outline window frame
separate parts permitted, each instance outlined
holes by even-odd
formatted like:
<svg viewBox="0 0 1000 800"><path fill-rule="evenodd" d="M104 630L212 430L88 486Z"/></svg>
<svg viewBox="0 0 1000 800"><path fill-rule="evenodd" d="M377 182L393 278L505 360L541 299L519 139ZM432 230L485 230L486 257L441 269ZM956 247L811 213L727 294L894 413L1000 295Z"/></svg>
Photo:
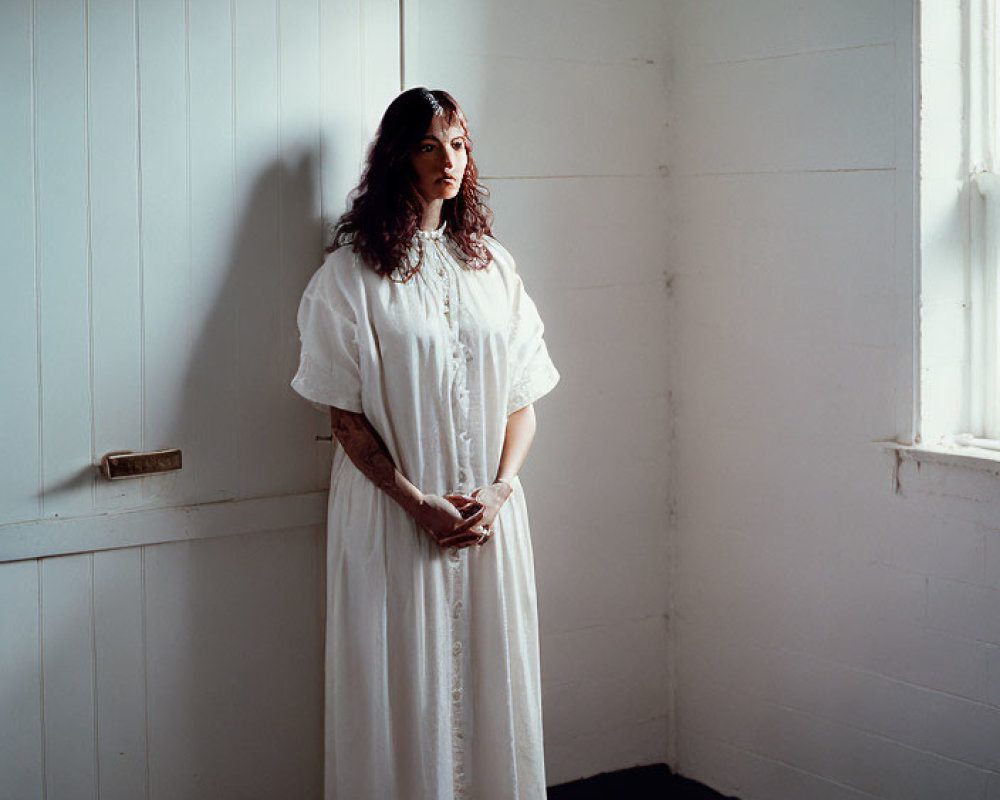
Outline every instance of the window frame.
<svg viewBox="0 0 1000 800"><path fill-rule="evenodd" d="M967 69L969 113L967 144L970 167L969 239L970 243L969 275L970 293L969 317L970 335L969 422L970 433L989 440L1000 440L1000 393L998 389L998 294L997 267L1000 254L1000 177L997 173L996 147L998 47L995 42L997 27L997 0L972 0L969 4L969 33Z"/></svg>
<svg viewBox="0 0 1000 800"><path fill-rule="evenodd" d="M1000 0L962 0L958 6L942 3L922 3L919 35L920 93L919 134L920 230L919 245L920 281L919 396L916 440L922 445L1000 450L1000 280L1000 166L998 162L997 99L1000 47L995 40Z"/></svg>

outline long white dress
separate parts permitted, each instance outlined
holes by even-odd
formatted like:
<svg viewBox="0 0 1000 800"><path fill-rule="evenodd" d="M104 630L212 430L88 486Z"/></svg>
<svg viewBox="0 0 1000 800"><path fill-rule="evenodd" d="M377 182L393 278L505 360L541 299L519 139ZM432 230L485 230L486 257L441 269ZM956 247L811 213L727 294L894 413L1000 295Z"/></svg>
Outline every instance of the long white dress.
<svg viewBox="0 0 1000 800"><path fill-rule="evenodd" d="M496 532L488 544L459 550L439 548L392 499L374 486L337 447L333 462L328 512L325 788L328 800L545 800L536 594L528 515L520 481L494 521ZM560 379L543 342L543 325L508 252L494 238L485 239L494 259L485 271L467 268L442 228L415 235L410 258L421 259L421 270L406 283L379 276L346 247L331 254L309 283L299 309L301 360L292 387L311 402L363 413L383 439L398 468L418 488L427 493L470 492L493 481L498 467L508 415L548 393Z"/></svg>

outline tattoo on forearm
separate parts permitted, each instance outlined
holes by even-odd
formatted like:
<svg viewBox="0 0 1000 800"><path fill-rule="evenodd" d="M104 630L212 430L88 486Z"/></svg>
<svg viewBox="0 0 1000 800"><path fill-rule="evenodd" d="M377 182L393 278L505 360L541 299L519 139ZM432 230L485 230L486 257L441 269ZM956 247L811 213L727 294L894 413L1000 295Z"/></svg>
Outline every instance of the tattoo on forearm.
<svg viewBox="0 0 1000 800"><path fill-rule="evenodd" d="M356 467L379 488L395 498L399 497L400 493L396 478L396 467L384 443L378 433L364 415L359 413L338 413L332 415L332 426L334 435Z"/></svg>

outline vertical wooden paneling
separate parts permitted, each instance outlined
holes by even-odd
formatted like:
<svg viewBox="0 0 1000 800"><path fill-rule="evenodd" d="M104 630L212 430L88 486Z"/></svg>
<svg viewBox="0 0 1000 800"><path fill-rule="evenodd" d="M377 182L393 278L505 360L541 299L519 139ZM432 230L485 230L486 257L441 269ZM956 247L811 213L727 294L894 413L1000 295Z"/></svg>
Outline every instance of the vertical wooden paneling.
<svg viewBox="0 0 1000 800"><path fill-rule="evenodd" d="M7 399L0 443L13 456L0 477L0 523L43 515L88 514L144 504L160 506L314 488L315 416L287 387L299 348L293 321L300 291L321 258L320 182L325 180L329 216L340 213L382 109L398 89L398 25L395 1L369 6L346 0L38 0L13 0L0 11L0 65L8 80L0 138L0 226L9 265L0 299L0 383L18 388ZM319 797L322 765L322 624L321 531L309 530L148 549L150 568L136 549L0 565L0 797L86 800L91 797ZM140 482L94 484L93 458L111 449L147 449L182 446L185 470ZM152 609L154 631L147 637L144 609ZM147 741L147 680L151 686Z"/></svg>
<svg viewBox="0 0 1000 800"><path fill-rule="evenodd" d="M320 0L320 91L319 106L321 117L321 207L324 220L332 222L345 210L347 193L358 183L366 139L360 111L362 107L360 43L359 38L360 17L359 4L346 0Z"/></svg>
<svg viewBox="0 0 1000 800"><path fill-rule="evenodd" d="M146 549L150 779L156 796L201 800L224 798L317 798L321 791L322 662L320 626L323 598L320 568L315 556L318 530L301 530L155 546Z"/></svg>
<svg viewBox="0 0 1000 800"><path fill-rule="evenodd" d="M26 1L4 10L3 59L12 83L2 150L5 240L16 268L5 285L3 383L20 388L10 402L13 422L3 428L5 450L17 454L6 477L0 522L29 519L34 515L75 515L100 510L225 499L315 488L317 480L312 435L326 428L287 388L298 350L293 317L300 290L321 258L322 221L341 214L347 192L358 181L363 155L382 110L398 89L398 22L395 2L361 6L342 0L210 0L96 0L68 5L39 0L33 28L30 4ZM182 446L186 469L138 483L95 483L93 461L106 451Z"/></svg>
<svg viewBox="0 0 1000 800"><path fill-rule="evenodd" d="M45 770L45 800L85 800L97 797L97 781L94 694L95 690L92 598L92 555L79 555L43 560L41 569L42 583L41 595Z"/></svg>
<svg viewBox="0 0 1000 800"><path fill-rule="evenodd" d="M12 269L0 302L4 346L0 376L12 392L1 444L16 455L4 477L0 522L102 511L308 490L325 481L323 450L310 438L327 427L286 386L299 350L293 318L301 289L322 256L323 222L341 214L381 111L398 89L398 6L388 0L362 5L344 0L205 0L77 0L71 3L6 4L0 38L5 74L11 76L0 157L4 232ZM185 470L139 482L95 483L94 459L113 449L152 449L168 445L185 449Z"/></svg>
<svg viewBox="0 0 1000 800"><path fill-rule="evenodd" d="M279 79L280 105L279 136L281 165L279 235L280 259L283 269L279 315L280 351L278 355L278 375L291 376L297 366L299 347L296 314L301 292L323 258L323 233L319 200L320 151L319 86L319 5L317 0L279 0ZM312 437L325 430L326 420L320 415L298 413L301 400L284 381L281 387L277 417L281 422L281 439L288 444L281 450L275 467L286 488L316 485L316 462L329 449L317 444Z"/></svg>
<svg viewBox="0 0 1000 800"><path fill-rule="evenodd" d="M332 222L345 210L347 194L358 184L366 153L385 108L399 91L400 63L398 3L384 0L374 3L359 4L348 0L319 0L320 32L320 55L321 195L323 219Z"/></svg>
<svg viewBox="0 0 1000 800"><path fill-rule="evenodd" d="M358 184L367 151L383 112L400 89L399 4L388 0L362 4L347 0L320 0L320 46L321 204L323 219L333 223L345 209L348 193Z"/></svg>
<svg viewBox="0 0 1000 800"><path fill-rule="evenodd" d="M398 0L373 0L361 4L360 51L362 67L363 117L365 144L373 137L386 107L400 91L401 68L400 63L400 5Z"/></svg>
<svg viewBox="0 0 1000 800"><path fill-rule="evenodd" d="M38 563L33 561L0 565L0 684L0 797L30 800L42 797L42 736L41 729L38 588Z"/></svg>
<svg viewBox="0 0 1000 800"><path fill-rule="evenodd" d="M142 442L141 335L138 223L138 156L135 0L91 0L88 7L90 204L95 455L116 450L139 450ZM138 482L98 482L98 505L104 509L136 504L140 496Z"/></svg>
<svg viewBox="0 0 1000 800"><path fill-rule="evenodd" d="M190 441L183 436L182 410L190 346L190 242L189 231L186 24L184 0L138 0L139 62L139 111L140 115L142 307L144 326L144 447L150 449L175 446L184 448ZM145 500L157 504L180 500L178 487L188 472L144 480Z"/></svg>
<svg viewBox="0 0 1000 800"><path fill-rule="evenodd" d="M236 183L240 206L237 233L239 260L235 289L238 304L239 360L239 403L235 411L239 424L238 473L242 492L246 495L263 494L273 490L277 479L271 455L282 450L281 427L273 423L286 382L275 380L279 367L280 318L279 313L283 268L278 247L281 167L279 160L278 121L279 102L277 9L276 0L245 0L235 6L234 29L236 75L235 110Z"/></svg>
<svg viewBox="0 0 1000 800"><path fill-rule="evenodd" d="M88 190L86 132L86 47L84 1L35 0L36 134L39 286L41 295L41 336L42 448L45 515L65 515L84 512L92 506L91 398L89 360Z"/></svg>
<svg viewBox="0 0 1000 800"><path fill-rule="evenodd" d="M301 155L311 155L318 146L320 110L318 104L320 71L319 56L320 31L318 30L319 0L279 0L278 7L279 20L278 41L279 52L280 130L281 156L288 160Z"/></svg>
<svg viewBox="0 0 1000 800"><path fill-rule="evenodd" d="M230 0L209 0L189 4L189 26L191 174L191 306L193 339L181 415L185 430L186 459L190 494L205 500L227 499L238 495L238 477L233 469L237 452L239 392L238 375L240 344L237 331L238 309L234 283L242 270L237 237L233 121L233 36Z"/></svg>
<svg viewBox="0 0 1000 800"><path fill-rule="evenodd" d="M0 240L5 244L3 290L0 294L0 336L4 343L0 356L0 386L6 387L4 399L4 424L0 426L0 452L17 455L6 459L0 469L0 524L33 518L39 513L38 375L35 276L35 245L32 95L33 94L31 0L11 0L0 9L0 74L5 76L3 113L5 122L0 127Z"/></svg>
<svg viewBox="0 0 1000 800"><path fill-rule="evenodd" d="M0 522L105 510L216 500L315 488L326 480L326 451L311 440L327 423L309 411L287 387L298 354L294 315L302 287L322 257L322 217L336 218L359 175L364 152L381 110L398 88L398 27L393 2L366 7L344 0L205 0L81 0L69 5L39 0L35 26L30 2L4 8L3 59L11 83L2 151L4 223L13 271L3 297L3 383L20 388L10 399L11 423L3 428L5 450L18 455L5 479ZM182 446L186 468L179 473L126 483L95 482L94 459L112 449L149 449Z"/></svg>
<svg viewBox="0 0 1000 800"><path fill-rule="evenodd" d="M97 705L98 756L100 779L100 800L136 800L146 795L145 697L145 678L142 585L142 550L136 548L94 553L94 599Z"/></svg>

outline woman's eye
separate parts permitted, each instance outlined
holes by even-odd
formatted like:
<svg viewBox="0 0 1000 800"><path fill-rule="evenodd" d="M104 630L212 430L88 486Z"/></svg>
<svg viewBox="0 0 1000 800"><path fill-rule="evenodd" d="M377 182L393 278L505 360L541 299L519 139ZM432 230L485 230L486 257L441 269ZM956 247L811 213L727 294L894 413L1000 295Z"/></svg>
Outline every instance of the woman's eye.
<svg viewBox="0 0 1000 800"><path fill-rule="evenodd" d="M459 150L463 149L464 147L464 141L460 140L456 140L453 144L454 149Z"/></svg>

